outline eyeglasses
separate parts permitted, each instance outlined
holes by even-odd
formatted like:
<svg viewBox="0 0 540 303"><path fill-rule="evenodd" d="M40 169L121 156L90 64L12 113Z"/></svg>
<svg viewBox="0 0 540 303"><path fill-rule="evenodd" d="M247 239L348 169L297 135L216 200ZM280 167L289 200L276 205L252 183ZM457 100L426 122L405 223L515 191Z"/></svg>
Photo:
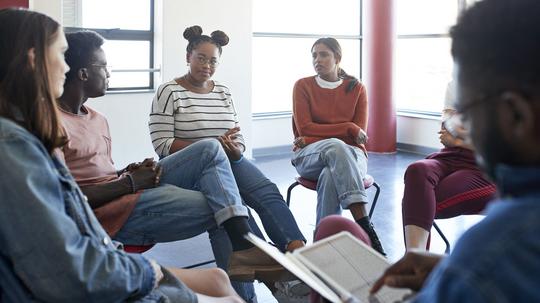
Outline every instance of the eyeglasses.
<svg viewBox="0 0 540 303"><path fill-rule="evenodd" d="M202 57L197 57L195 58L197 63L201 65L207 65L207 64L211 67L215 67L220 64L219 63L217 59L213 58L208 59L210 58L203 57L201 56Z"/></svg>
<svg viewBox="0 0 540 303"><path fill-rule="evenodd" d="M112 66L104 64L93 63L91 64L90 65L90 66L94 66L96 67L103 68L108 72L110 73L112 70Z"/></svg>

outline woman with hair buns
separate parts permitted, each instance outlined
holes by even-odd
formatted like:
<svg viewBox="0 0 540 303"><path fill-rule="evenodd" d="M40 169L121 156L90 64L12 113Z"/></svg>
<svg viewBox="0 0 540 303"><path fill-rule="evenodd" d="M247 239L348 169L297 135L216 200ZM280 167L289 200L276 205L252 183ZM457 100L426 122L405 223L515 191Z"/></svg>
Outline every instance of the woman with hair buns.
<svg viewBox="0 0 540 303"><path fill-rule="evenodd" d="M224 32L217 30L208 35L203 35L201 26L193 26L184 30L183 37L188 40L186 59L189 69L187 73L161 85L157 90L151 109L149 125L151 138L156 152L161 158L181 150L200 140L218 140L229 158L231 167L239 190L244 202L257 212L267 233L273 242L282 250L291 251L304 245L305 240L276 185L266 178L258 168L242 156L245 149L244 139L240 131L237 113L228 87L212 78L218 66L223 46L228 45L229 39Z"/></svg>
<svg viewBox="0 0 540 303"><path fill-rule="evenodd" d="M299 174L306 179L318 180L317 187L318 202L317 207L317 225L323 217L340 213L342 208L349 209L355 220L369 235L373 248L384 255L384 251L367 214L365 206L368 200L363 183L367 170L367 154L364 144L367 140L368 106L365 87L358 80L348 74L339 66L342 56L342 50L337 40L333 38L320 38L311 47L312 61L317 75L304 78L296 82L293 93L293 113L294 151L292 162Z"/></svg>

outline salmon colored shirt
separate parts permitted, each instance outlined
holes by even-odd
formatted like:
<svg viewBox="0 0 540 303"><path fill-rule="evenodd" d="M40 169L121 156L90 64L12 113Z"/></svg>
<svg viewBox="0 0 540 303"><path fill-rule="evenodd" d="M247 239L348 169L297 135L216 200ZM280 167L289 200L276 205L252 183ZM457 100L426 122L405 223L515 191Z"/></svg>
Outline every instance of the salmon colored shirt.
<svg viewBox="0 0 540 303"><path fill-rule="evenodd" d="M99 184L119 180L111 154L111 138L108 124L106 118L96 111L88 107L83 106L84 115L79 115L60 110L63 124L65 128L69 141L62 149L64 160L74 178L80 186ZM93 209L96 216L106 231L112 236L116 234L126 222L134 208L140 194L140 193L125 195L109 202L98 208Z"/></svg>
<svg viewBox="0 0 540 303"><path fill-rule="evenodd" d="M346 93L345 89L351 80L344 80L341 85L333 89L323 88L318 85L314 75L297 81L294 87L293 94L293 130L295 138L302 136L306 144L310 144L324 139L333 138L339 139L350 145L358 147L366 152L364 144L357 144L355 140L361 129L367 132L368 114L368 105L365 87L359 82L350 92Z"/></svg>

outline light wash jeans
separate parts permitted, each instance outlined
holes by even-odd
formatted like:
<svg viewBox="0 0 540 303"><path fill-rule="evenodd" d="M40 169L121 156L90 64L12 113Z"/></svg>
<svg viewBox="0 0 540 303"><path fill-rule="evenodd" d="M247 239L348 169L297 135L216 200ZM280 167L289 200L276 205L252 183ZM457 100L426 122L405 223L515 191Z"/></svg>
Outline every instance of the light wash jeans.
<svg viewBox="0 0 540 303"><path fill-rule="evenodd" d="M182 150L162 159L159 164L163 169L160 186L143 191L133 211L125 224L115 237L116 240L128 245L145 245L187 239L208 231L210 235L212 247L215 255L217 265L223 269L227 269L227 262L232 250L228 236L222 228L218 227L226 220L236 216L249 216L248 209L242 203L231 169L229 161L221 146L217 140L201 140L189 146ZM239 283L233 282L233 286L241 297L248 302L257 301L252 283ZM262 234L255 223L256 229L250 224L254 232L262 238Z"/></svg>
<svg viewBox="0 0 540 303"><path fill-rule="evenodd" d="M363 184L363 180L367 171L367 160L366 156L362 150L356 147L351 146L336 138L331 138L312 143L294 153L291 162L301 177L312 180L318 180L317 187L317 225L322 218L329 215L336 214L340 214L343 208L347 209L352 203L364 202L368 201L366 192Z"/></svg>

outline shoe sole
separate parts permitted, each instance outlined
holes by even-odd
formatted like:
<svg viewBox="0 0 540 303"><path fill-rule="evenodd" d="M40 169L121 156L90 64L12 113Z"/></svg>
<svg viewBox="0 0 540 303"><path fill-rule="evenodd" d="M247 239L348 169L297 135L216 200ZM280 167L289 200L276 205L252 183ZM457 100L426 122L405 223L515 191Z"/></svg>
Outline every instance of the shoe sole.
<svg viewBox="0 0 540 303"><path fill-rule="evenodd" d="M279 281L289 281L297 279L295 276L281 266L276 266L268 267L270 266L258 267L246 267L237 267L233 270L228 273L230 280L236 281L249 282L256 280L263 282L271 282L271 283Z"/></svg>

